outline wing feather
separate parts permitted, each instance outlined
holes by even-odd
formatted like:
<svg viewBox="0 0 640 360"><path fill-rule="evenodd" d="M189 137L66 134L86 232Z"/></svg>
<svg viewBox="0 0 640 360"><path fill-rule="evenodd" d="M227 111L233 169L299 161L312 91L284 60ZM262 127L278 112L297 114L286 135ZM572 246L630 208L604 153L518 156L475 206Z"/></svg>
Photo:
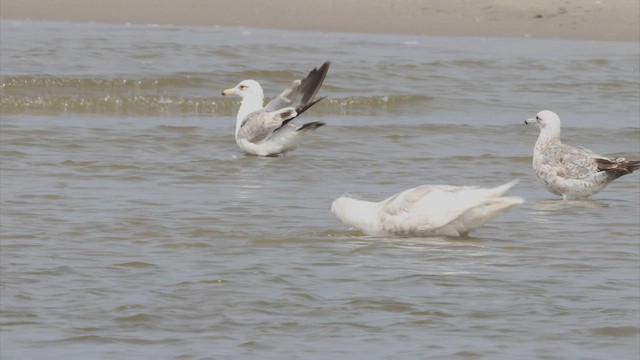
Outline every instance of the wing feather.
<svg viewBox="0 0 640 360"><path fill-rule="evenodd" d="M461 187L445 185L426 185L404 191L393 196L382 203L380 214L383 227L404 228L413 228L420 231L425 231L443 226L454 220L472 206L476 204L475 200L466 199L460 194L467 190L473 190L477 187Z"/></svg>
<svg viewBox="0 0 640 360"><path fill-rule="evenodd" d="M295 80L290 87L285 90L279 95L270 101L264 108L266 111L273 111L288 107L292 107L296 108L303 107L313 100L320 88L325 78L329 68L330 62L326 61L320 68L314 68L303 80Z"/></svg>
<svg viewBox="0 0 640 360"><path fill-rule="evenodd" d="M284 108L277 111L268 112L263 109L249 114L243 121L238 133L238 139L244 139L252 143L260 143L265 141L273 135L273 132L281 127L283 123L298 115L294 108Z"/></svg>
<svg viewBox="0 0 640 360"><path fill-rule="evenodd" d="M554 172L560 177L570 179L577 179L589 176L598 171L598 167L596 159L604 157L598 155L588 149L560 144L545 149L543 156L542 163L546 165L547 171Z"/></svg>

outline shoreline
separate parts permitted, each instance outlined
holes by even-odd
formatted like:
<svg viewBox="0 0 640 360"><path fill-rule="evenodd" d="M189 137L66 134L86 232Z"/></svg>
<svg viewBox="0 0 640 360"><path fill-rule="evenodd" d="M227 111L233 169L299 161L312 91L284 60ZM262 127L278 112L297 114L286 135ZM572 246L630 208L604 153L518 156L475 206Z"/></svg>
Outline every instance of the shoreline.
<svg viewBox="0 0 640 360"><path fill-rule="evenodd" d="M45 20L52 21L209 26L242 26L252 28L322 31L329 32L380 33L413 35L452 36L509 37L590 40L640 41L640 0L539 0L534 3L502 0L352 0L319 2L311 0L240 0L217 2L206 0L95 0L91 2L80 0L63 0L54 2L45 0L1 0L0 5L0 18L18 20Z"/></svg>

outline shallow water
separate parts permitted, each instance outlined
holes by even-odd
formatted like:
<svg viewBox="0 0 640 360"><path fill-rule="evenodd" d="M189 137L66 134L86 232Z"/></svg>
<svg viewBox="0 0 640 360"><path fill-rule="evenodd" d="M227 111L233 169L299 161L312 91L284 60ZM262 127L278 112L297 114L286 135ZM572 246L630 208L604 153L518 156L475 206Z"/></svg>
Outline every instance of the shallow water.
<svg viewBox="0 0 640 360"><path fill-rule="evenodd" d="M640 183L637 173L623 177L589 201L561 201L538 185L530 169L531 152L539 130L522 122L546 107L560 113L566 142L586 146L602 154L633 157L640 153L640 51L638 43L489 38L457 38L300 32L255 29L86 24L2 21L0 111L1 178L1 353L3 359L165 358L170 359L372 359L460 358L635 359L640 355ZM367 237L344 226L329 213L330 201L345 193L374 200L423 183L497 185L515 178L521 181L510 193L528 200L465 238L392 239ZM250 77L260 81L269 97L328 58L334 62L320 94L329 96L302 117L328 123L286 157L262 158L242 155L232 138L238 99L220 97L220 91Z"/></svg>

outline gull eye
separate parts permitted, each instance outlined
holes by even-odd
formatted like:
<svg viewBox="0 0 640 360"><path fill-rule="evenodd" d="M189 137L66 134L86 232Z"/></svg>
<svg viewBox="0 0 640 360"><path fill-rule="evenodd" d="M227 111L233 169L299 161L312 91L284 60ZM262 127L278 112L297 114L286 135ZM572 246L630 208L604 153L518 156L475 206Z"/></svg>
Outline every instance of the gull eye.
<svg viewBox="0 0 640 360"><path fill-rule="evenodd" d="M540 120L540 117L538 116L536 116L536 120Z"/></svg>
<svg viewBox="0 0 640 360"><path fill-rule="evenodd" d="M245 85L240 85L239 88L241 90L243 90L248 87Z"/></svg>

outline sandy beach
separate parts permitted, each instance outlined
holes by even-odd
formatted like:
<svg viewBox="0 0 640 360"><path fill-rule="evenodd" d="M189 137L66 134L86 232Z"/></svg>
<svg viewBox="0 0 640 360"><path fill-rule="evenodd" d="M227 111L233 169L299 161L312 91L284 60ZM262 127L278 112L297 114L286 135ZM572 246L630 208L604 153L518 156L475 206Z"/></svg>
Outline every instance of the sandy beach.
<svg viewBox="0 0 640 360"><path fill-rule="evenodd" d="M640 0L540 0L536 1L482 0L345 0L341 1L283 0L245 0L223 1L197 0L96 0L92 1L76 0L1 0L0 5L0 17L7 19L21 19L67 21L92 21L96 22L220 26L241 26L347 32L382 33L458 36L499 36L570 39L640 41Z"/></svg>

